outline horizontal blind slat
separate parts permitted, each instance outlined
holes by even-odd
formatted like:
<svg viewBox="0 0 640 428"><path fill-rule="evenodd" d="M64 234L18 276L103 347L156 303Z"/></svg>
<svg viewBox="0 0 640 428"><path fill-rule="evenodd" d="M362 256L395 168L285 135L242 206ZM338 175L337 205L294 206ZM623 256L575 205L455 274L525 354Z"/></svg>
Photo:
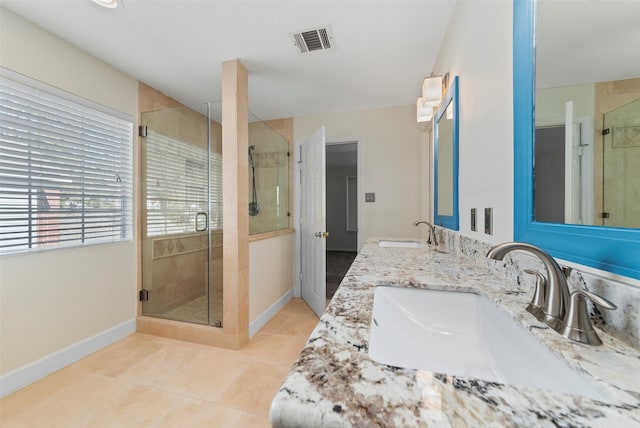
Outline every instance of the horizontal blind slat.
<svg viewBox="0 0 640 428"><path fill-rule="evenodd" d="M6 251L76 245L92 242L115 241L130 238L132 226L132 155L133 123L63 97L13 81L2 76L0 83L0 247Z"/></svg>

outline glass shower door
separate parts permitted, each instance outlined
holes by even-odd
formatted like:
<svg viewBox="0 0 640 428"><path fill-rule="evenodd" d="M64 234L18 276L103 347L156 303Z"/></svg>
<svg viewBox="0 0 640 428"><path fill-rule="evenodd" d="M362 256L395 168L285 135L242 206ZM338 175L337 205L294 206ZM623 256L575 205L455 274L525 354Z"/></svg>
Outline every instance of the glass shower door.
<svg viewBox="0 0 640 428"><path fill-rule="evenodd" d="M211 313L211 281L216 277L209 272L213 254L212 248L211 217L210 136L209 106L205 104L191 108L185 107L142 113L141 123L147 135L142 138L141 173L142 280L143 284L142 303L142 314L186 322L216 325L222 318Z"/></svg>
<svg viewBox="0 0 640 428"><path fill-rule="evenodd" d="M604 175L603 204L603 225L616 227L635 228L640 228L640 180L638 176L640 169L640 100L636 100L604 115L604 138L603 171Z"/></svg>
<svg viewBox="0 0 640 428"><path fill-rule="evenodd" d="M252 235L289 228L289 141L273 129L266 123L249 113L250 122L248 127L249 157L249 195L251 202L249 208L249 225L250 235Z"/></svg>

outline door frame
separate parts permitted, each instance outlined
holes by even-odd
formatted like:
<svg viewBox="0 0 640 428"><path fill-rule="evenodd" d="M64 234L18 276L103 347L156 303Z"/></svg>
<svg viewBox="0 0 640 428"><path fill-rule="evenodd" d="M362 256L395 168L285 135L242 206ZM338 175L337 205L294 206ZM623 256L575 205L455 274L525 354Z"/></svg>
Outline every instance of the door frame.
<svg viewBox="0 0 640 428"><path fill-rule="evenodd" d="M293 291L294 297L301 297L301 238L300 234L301 190L301 177L299 164L300 160L302 141L295 141L293 151L294 155L293 188L294 195L293 218L293 227L295 230L295 258L294 281L294 287ZM362 150L363 146L359 137L326 137L326 146L331 145L355 143L357 150L357 196L358 200L357 227L358 227L357 246L358 252L364 244L362 236L362 214L364 207L364 189L362 185L362 173L363 169Z"/></svg>

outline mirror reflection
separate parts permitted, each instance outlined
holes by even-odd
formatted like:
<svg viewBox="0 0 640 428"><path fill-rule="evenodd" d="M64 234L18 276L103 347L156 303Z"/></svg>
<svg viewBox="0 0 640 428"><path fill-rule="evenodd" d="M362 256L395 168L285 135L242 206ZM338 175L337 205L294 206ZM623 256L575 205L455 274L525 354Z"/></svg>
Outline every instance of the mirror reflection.
<svg viewBox="0 0 640 428"><path fill-rule="evenodd" d="M445 95L435 116L434 125L433 159L434 177L434 224L453 230L459 230L458 195L458 118L459 100L458 95L459 79L456 75L447 87Z"/></svg>
<svg viewBox="0 0 640 428"><path fill-rule="evenodd" d="M569 224L581 224L631 228L640 228L640 56L637 48L640 44L640 25L636 22L640 12L640 2L612 1L575 2L571 1L538 1L537 6L536 37L535 152L534 183L534 216L536 221Z"/></svg>
<svg viewBox="0 0 640 428"><path fill-rule="evenodd" d="M436 182L438 187L437 196L437 214L444 216L453 216L453 199L454 195L453 184L453 101L452 99L447 106L445 112L437 119L437 157L438 161L437 178Z"/></svg>

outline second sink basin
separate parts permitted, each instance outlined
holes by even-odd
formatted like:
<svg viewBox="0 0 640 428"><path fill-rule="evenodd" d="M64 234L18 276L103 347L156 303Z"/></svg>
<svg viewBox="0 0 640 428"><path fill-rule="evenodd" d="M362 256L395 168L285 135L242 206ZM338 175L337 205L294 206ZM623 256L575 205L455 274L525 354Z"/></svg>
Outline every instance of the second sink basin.
<svg viewBox="0 0 640 428"><path fill-rule="evenodd" d="M378 242L380 247L404 248L425 248L428 246L422 242L411 240L382 240Z"/></svg>
<svg viewBox="0 0 640 428"><path fill-rule="evenodd" d="M604 396L595 386L554 355L527 332L516 325L509 315L485 297L472 293L380 286L375 289L369 348L369 355L375 361L389 365L471 377L513 385L546 389L603 400Z"/></svg>

